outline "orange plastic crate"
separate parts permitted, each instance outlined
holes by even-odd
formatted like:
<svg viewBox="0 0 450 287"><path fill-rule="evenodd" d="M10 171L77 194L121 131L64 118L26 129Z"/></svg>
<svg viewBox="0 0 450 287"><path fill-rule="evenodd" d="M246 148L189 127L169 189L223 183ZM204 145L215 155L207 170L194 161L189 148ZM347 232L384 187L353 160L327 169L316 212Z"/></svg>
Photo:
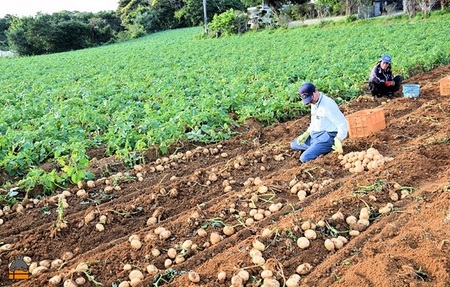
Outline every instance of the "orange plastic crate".
<svg viewBox="0 0 450 287"><path fill-rule="evenodd" d="M29 274L28 271L25 271L17 270L13 272L11 271L9 271L9 279L14 279L18 280L23 279L27 279L29 278Z"/></svg>
<svg viewBox="0 0 450 287"><path fill-rule="evenodd" d="M349 126L349 138L365 137L386 127L384 110L381 108L374 109L370 109L362 110L346 116Z"/></svg>
<svg viewBox="0 0 450 287"><path fill-rule="evenodd" d="M449 96L450 94L450 76L446 76L448 77L443 78L439 81L440 83L440 92L441 96Z"/></svg>

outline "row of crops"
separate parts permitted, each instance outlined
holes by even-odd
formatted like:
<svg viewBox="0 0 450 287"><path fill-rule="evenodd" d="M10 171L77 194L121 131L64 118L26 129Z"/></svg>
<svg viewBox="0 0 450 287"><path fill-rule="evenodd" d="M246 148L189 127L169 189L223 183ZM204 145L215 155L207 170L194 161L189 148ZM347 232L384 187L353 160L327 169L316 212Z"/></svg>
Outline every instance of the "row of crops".
<svg viewBox="0 0 450 287"><path fill-rule="evenodd" d="M91 176L83 170L89 165L87 150L101 146L106 148L106 155L115 155L131 165L142 161L139 153L149 147L157 146L164 154L168 146L180 140L188 140L207 143L223 140L233 135L233 127L249 117L268 124L293 118L303 114L306 110L297 99L296 92L301 82L312 81L323 91L342 102L360 94L370 71L382 53L389 52L393 57L394 71L408 77L413 70L426 70L450 62L450 13L439 12L428 19L401 18L333 24L324 24L307 27L256 32L234 37L215 39L201 39L201 28L182 29L157 33L141 39L103 47L50 55L0 60L0 109L0 170L9 176L22 178L21 185L28 190L40 184L46 191L69 182L76 182ZM61 168L61 172L45 172L35 166L48 161L55 161ZM230 113L237 115L237 120L230 117Z"/></svg>

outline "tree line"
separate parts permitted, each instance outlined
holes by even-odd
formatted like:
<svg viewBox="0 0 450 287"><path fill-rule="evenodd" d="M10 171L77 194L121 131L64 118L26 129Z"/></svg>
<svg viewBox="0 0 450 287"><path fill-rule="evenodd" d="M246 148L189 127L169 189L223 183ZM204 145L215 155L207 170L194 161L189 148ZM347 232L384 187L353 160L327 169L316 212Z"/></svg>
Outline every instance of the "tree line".
<svg viewBox="0 0 450 287"><path fill-rule="evenodd" d="M277 0L131 0L119 0L116 11L105 11L97 13L70 11L63 11L51 14L39 13L32 17L20 17L8 15L0 19L0 50L6 51L11 50L21 55L37 55L61 52L86 48L118 42L143 36L147 34L163 30L197 26L204 24L204 8L206 8L206 20L209 24L216 16L216 22L214 26L219 26L218 30L224 30L223 26L235 27L245 25L249 19L244 18L246 9L264 3L270 7L275 17L279 17L284 2ZM283 10L284 18L288 21L335 15L351 15L359 5L373 3L373 0L317 0L313 3L308 0L290 0L288 9ZM437 4L442 8L448 8L449 0L390 0L389 2L403 3L404 8L420 6L422 10ZM432 3L425 7L422 3Z"/></svg>
<svg viewBox="0 0 450 287"><path fill-rule="evenodd" d="M124 30L120 20L113 11L96 13L87 13L63 11L58 13L48 14L39 13L33 17L19 17L7 15L0 20L0 50L12 50L20 55L36 55L61 52L86 48L114 42L118 34Z"/></svg>
<svg viewBox="0 0 450 287"><path fill-rule="evenodd" d="M116 11L105 11L97 13L70 11L63 11L51 14L38 13L34 16L19 17L14 15L7 15L0 19L0 50L11 50L21 55L34 55L47 54L80 49L118 42L163 30L196 26L204 22L203 0L120 0ZM208 20L211 20L214 14L219 14L231 8L245 10L246 5L257 5L260 1L248 0L206 0ZM245 5L243 1L247 1Z"/></svg>

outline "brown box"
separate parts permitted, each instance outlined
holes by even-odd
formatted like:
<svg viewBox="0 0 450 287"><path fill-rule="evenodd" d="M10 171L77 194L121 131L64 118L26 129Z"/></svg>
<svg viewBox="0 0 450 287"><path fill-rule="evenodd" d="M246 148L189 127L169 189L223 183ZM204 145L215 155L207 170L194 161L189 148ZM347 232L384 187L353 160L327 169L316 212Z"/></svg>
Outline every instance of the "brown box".
<svg viewBox="0 0 450 287"><path fill-rule="evenodd" d="M349 138L365 137L377 131L384 129L386 126L384 109L380 108L374 109L368 109L359 111L346 116L349 126Z"/></svg>
<svg viewBox="0 0 450 287"><path fill-rule="evenodd" d="M443 78L439 81L440 83L440 95L443 96L449 96L450 94L450 76L446 76L448 77Z"/></svg>

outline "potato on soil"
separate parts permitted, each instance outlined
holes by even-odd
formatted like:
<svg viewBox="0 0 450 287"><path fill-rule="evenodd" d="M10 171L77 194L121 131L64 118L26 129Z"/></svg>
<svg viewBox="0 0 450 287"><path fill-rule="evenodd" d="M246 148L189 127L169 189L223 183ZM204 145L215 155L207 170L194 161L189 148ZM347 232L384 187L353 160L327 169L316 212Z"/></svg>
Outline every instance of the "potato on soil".
<svg viewBox="0 0 450 287"><path fill-rule="evenodd" d="M161 240L165 240L168 239L171 235L171 231L167 230L162 231L159 235L159 237Z"/></svg>
<svg viewBox="0 0 450 287"><path fill-rule="evenodd" d="M140 240L136 239L135 239L130 242L131 246L134 250L139 250L142 246L142 244Z"/></svg>
<svg viewBox="0 0 450 287"><path fill-rule="evenodd" d="M356 224L357 220L357 218L355 216L351 215L346 218L346 223L350 225Z"/></svg>
<svg viewBox="0 0 450 287"><path fill-rule="evenodd" d="M140 280L144 279L144 277L141 271L139 270L132 270L129 274L129 279L132 280L135 278L139 279Z"/></svg>
<svg viewBox="0 0 450 287"><path fill-rule="evenodd" d="M62 280L61 276L57 275L54 276L49 279L49 284L52 285L58 285Z"/></svg>
<svg viewBox="0 0 450 287"><path fill-rule="evenodd" d="M345 218L343 214L341 214L343 213L339 211L337 212L336 213L332 215L332 219L335 221L344 221Z"/></svg>
<svg viewBox="0 0 450 287"><path fill-rule="evenodd" d="M265 245L261 242L259 240L255 239L256 240L253 240L252 244L253 248L258 250L261 251L261 252L265 250Z"/></svg>
<svg viewBox="0 0 450 287"><path fill-rule="evenodd" d="M263 270L261 273L261 278L265 279L272 278L273 276L273 272L271 270L265 269L267 270Z"/></svg>
<svg viewBox="0 0 450 287"><path fill-rule="evenodd" d="M309 230L305 230L304 234L307 239L312 240L317 238L317 235L315 231L311 229L307 229Z"/></svg>
<svg viewBox="0 0 450 287"><path fill-rule="evenodd" d="M95 182L92 180L88 180L87 183L86 183L89 188L94 188L95 186Z"/></svg>
<svg viewBox="0 0 450 287"><path fill-rule="evenodd" d="M142 286L141 281L141 279L137 278L133 278L129 283L131 287L137 287Z"/></svg>
<svg viewBox="0 0 450 287"><path fill-rule="evenodd" d="M182 243L181 247L182 249L186 249L191 248L193 244L192 240L186 240Z"/></svg>
<svg viewBox="0 0 450 287"><path fill-rule="evenodd" d="M312 266L308 263L305 263L301 264L297 267L296 272L301 275L305 275L309 273L312 269Z"/></svg>
<svg viewBox="0 0 450 287"><path fill-rule="evenodd" d="M212 232L210 235L210 240L211 244L215 245L216 244L222 240L223 239L222 236L215 232Z"/></svg>
<svg viewBox="0 0 450 287"><path fill-rule="evenodd" d="M226 226L223 229L223 233L228 236L232 235L232 233L233 235L235 231L233 226L228 226L230 225Z"/></svg>
<svg viewBox="0 0 450 287"><path fill-rule="evenodd" d="M239 287L243 286L243 280L240 276L236 275L234 275L231 279L231 286L234 287Z"/></svg>
<svg viewBox="0 0 450 287"><path fill-rule="evenodd" d="M167 258L164 262L164 267L166 268L170 268L168 267L172 266L173 262L172 260L168 258L168 260Z"/></svg>
<svg viewBox="0 0 450 287"><path fill-rule="evenodd" d="M301 228L304 232L305 231L309 229L314 229L315 226L314 225L311 221L307 220L308 221L304 221L301 226Z"/></svg>
<svg viewBox="0 0 450 287"><path fill-rule="evenodd" d="M267 278L269 279L264 279L263 284L263 285L260 286L262 287L280 287L280 281L279 283L276 279L272 278Z"/></svg>
<svg viewBox="0 0 450 287"><path fill-rule="evenodd" d="M78 277L75 279L75 283L78 285L84 285L86 283L86 279L83 277Z"/></svg>
<svg viewBox="0 0 450 287"><path fill-rule="evenodd" d="M63 285L65 287L77 287L77 284L70 279L67 280L66 279Z"/></svg>
<svg viewBox="0 0 450 287"><path fill-rule="evenodd" d="M159 270L158 269L155 265L151 264L150 264L146 267L146 271L151 275L154 275L158 273Z"/></svg>
<svg viewBox="0 0 450 287"><path fill-rule="evenodd" d="M250 257L258 256L262 256L262 252L260 250L253 248L252 248L249 253Z"/></svg>
<svg viewBox="0 0 450 287"><path fill-rule="evenodd" d="M335 249L340 249L342 248L344 244L340 239L336 238L332 238L331 241L333 242Z"/></svg>
<svg viewBox="0 0 450 287"><path fill-rule="evenodd" d="M335 246L332 240L330 239L326 239L324 243L325 247L328 251L333 251L335 250Z"/></svg>
<svg viewBox="0 0 450 287"><path fill-rule="evenodd" d="M68 251L66 252L62 255L62 259L63 261L67 261L73 258L74 256L73 252Z"/></svg>
<svg viewBox="0 0 450 287"><path fill-rule="evenodd" d="M207 231L204 229L201 228L197 230L197 234L201 237L203 237L207 236Z"/></svg>
<svg viewBox="0 0 450 287"><path fill-rule="evenodd" d="M309 247L310 246L310 242L308 238L304 237L299 237L297 240L297 244L301 249L305 249Z"/></svg>
<svg viewBox="0 0 450 287"><path fill-rule="evenodd" d="M300 279L301 279L299 275L297 274L292 274L285 283L287 287L296 287L300 286Z"/></svg>
<svg viewBox="0 0 450 287"><path fill-rule="evenodd" d="M105 229L103 224L99 223L98 222L95 226L96 230L100 232L103 231L105 230L103 229Z"/></svg>
<svg viewBox="0 0 450 287"><path fill-rule="evenodd" d="M237 275L242 278L243 281L246 282L249 280L250 276L249 272L245 270L240 270Z"/></svg>
<svg viewBox="0 0 450 287"><path fill-rule="evenodd" d="M50 268L53 269L59 268L62 264L64 262L60 259L56 259L52 261L51 264Z"/></svg>
<svg viewBox="0 0 450 287"><path fill-rule="evenodd" d="M222 271L218 273L217 277L219 282L222 283L226 280L226 272Z"/></svg>
<svg viewBox="0 0 450 287"><path fill-rule="evenodd" d="M273 233L273 231L271 229L267 228L265 228L261 233L261 237L265 238L269 238L272 237Z"/></svg>
<svg viewBox="0 0 450 287"><path fill-rule="evenodd" d="M84 223L86 224L94 220L95 218L95 213L92 211L87 214L86 215L84 219Z"/></svg>
<svg viewBox="0 0 450 287"><path fill-rule="evenodd" d="M366 219L368 220L370 216L370 212L368 208L366 207L362 207L364 208L361 208L360 212L359 219Z"/></svg>
<svg viewBox="0 0 450 287"><path fill-rule="evenodd" d="M194 283L198 283L200 281L200 277L195 271L191 271L188 273L188 277L189 281L193 282Z"/></svg>
<svg viewBox="0 0 450 287"><path fill-rule="evenodd" d="M252 258L252 262L257 265L263 264L265 263L265 259L261 256L253 256Z"/></svg>
<svg viewBox="0 0 450 287"><path fill-rule="evenodd" d="M128 271L132 269L132 268L131 264L126 264L123 266L123 270Z"/></svg>

